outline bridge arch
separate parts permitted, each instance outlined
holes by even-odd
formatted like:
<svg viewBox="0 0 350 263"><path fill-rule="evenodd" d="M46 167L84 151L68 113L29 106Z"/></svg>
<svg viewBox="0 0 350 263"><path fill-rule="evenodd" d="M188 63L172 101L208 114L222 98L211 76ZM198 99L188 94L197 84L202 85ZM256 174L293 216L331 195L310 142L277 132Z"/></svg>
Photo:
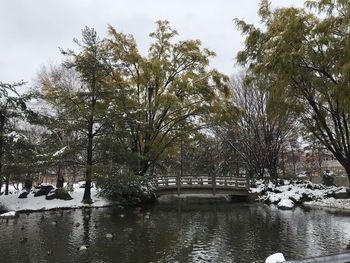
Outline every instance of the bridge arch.
<svg viewBox="0 0 350 263"><path fill-rule="evenodd" d="M248 178L244 177L227 177L221 176L217 177L213 176L179 176L157 176L156 179L157 194L160 196L163 195L168 195L195 194L212 194L214 195L219 194L241 196L249 196L249 182Z"/></svg>

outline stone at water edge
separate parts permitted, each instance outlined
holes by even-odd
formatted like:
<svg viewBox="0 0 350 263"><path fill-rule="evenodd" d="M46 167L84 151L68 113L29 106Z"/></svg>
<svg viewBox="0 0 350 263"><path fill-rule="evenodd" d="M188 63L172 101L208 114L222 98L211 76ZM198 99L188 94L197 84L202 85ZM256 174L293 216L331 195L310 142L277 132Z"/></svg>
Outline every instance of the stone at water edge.
<svg viewBox="0 0 350 263"><path fill-rule="evenodd" d="M56 189L52 189L46 196L45 199L48 200L52 200L56 198Z"/></svg>
<svg viewBox="0 0 350 263"><path fill-rule="evenodd" d="M8 219L18 217L18 215L15 211L11 211L6 213L0 214L0 218L3 218Z"/></svg>
<svg viewBox="0 0 350 263"><path fill-rule="evenodd" d="M334 194L333 194L335 199L348 199L350 197L349 194L348 190L344 188L341 188L334 192Z"/></svg>
<svg viewBox="0 0 350 263"><path fill-rule="evenodd" d="M276 253L272 255L270 255L270 256L266 258L265 263L275 263L284 262L286 261L283 254L281 253Z"/></svg>
<svg viewBox="0 0 350 263"><path fill-rule="evenodd" d="M34 192L34 197L36 197L44 195L46 196L52 189L54 189L56 188L51 185L39 185L41 186L37 186L36 189L35 194Z"/></svg>
<svg viewBox="0 0 350 263"><path fill-rule="evenodd" d="M18 198L21 199L27 198L27 197L29 193L30 192L26 190L22 190L19 195Z"/></svg>
<svg viewBox="0 0 350 263"><path fill-rule="evenodd" d="M277 205L278 208L284 210L290 210L294 208L294 206L295 206L293 201L289 199L282 199Z"/></svg>

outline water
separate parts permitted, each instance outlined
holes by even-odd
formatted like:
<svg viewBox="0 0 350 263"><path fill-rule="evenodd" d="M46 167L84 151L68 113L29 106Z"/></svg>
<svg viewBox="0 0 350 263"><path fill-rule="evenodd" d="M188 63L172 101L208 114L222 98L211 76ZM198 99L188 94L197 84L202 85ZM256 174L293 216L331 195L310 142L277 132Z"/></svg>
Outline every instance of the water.
<svg viewBox="0 0 350 263"><path fill-rule="evenodd" d="M222 263L227 262L263 262L268 255L282 251L287 259L295 259L313 255L322 255L345 251L350 243L350 216L317 209L304 210L300 208L290 211L280 211L274 207L258 204L183 204L164 205L158 204L148 208L141 208L141 214L134 210L102 209L48 212L43 213L21 214L18 219L0 221L0 262L65 262L92 262L96 263L111 262L218 262ZM78 251L77 248L83 244L90 245L87 251ZM109 233L114 234L112 239L105 237Z"/></svg>

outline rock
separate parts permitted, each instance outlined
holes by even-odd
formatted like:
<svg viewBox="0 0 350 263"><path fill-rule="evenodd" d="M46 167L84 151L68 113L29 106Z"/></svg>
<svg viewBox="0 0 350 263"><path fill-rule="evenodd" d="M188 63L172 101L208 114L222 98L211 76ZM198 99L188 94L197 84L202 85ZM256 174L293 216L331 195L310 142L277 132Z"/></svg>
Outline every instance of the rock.
<svg viewBox="0 0 350 263"><path fill-rule="evenodd" d="M56 191L57 190L53 189L46 195L45 199L48 200L52 200L56 198Z"/></svg>
<svg viewBox="0 0 350 263"><path fill-rule="evenodd" d="M278 179L278 185L281 186L285 185L285 184L283 179Z"/></svg>
<svg viewBox="0 0 350 263"><path fill-rule="evenodd" d="M293 204L298 204L302 203L303 195L299 194L300 193L296 193L288 197L295 203Z"/></svg>
<svg viewBox="0 0 350 263"><path fill-rule="evenodd" d="M45 199L48 200L58 199L63 200L71 200L73 199L68 192L64 189L53 189L47 194Z"/></svg>
<svg viewBox="0 0 350 263"><path fill-rule="evenodd" d="M276 253L272 255L270 255L267 259L266 257L265 263L275 263L284 262L286 261L282 253Z"/></svg>
<svg viewBox="0 0 350 263"><path fill-rule="evenodd" d="M27 190L22 190L19 195L18 198L22 199L27 198L27 197L29 193L29 191Z"/></svg>
<svg viewBox="0 0 350 263"><path fill-rule="evenodd" d="M340 189L335 192L334 191L333 197L336 199L347 199L349 198L349 194L347 190L348 189L342 188Z"/></svg>
<svg viewBox="0 0 350 263"><path fill-rule="evenodd" d="M64 189L56 189L56 199L67 200L71 200L73 199L68 192L69 191L67 191Z"/></svg>
<svg viewBox="0 0 350 263"><path fill-rule="evenodd" d="M35 191L34 196L35 197L41 196L45 195L45 196L53 189L55 188L51 185L41 185L35 188L38 190Z"/></svg>
<svg viewBox="0 0 350 263"><path fill-rule="evenodd" d="M119 218L124 218L126 216L123 214L118 215L121 217Z"/></svg>
<svg viewBox="0 0 350 263"><path fill-rule="evenodd" d="M286 210L290 210L294 208L294 202L292 200L288 199L282 199L277 205L279 209Z"/></svg>
<svg viewBox="0 0 350 263"><path fill-rule="evenodd" d="M11 211L6 213L0 214L0 218L7 219L15 218L19 216L18 215L17 212L13 211Z"/></svg>

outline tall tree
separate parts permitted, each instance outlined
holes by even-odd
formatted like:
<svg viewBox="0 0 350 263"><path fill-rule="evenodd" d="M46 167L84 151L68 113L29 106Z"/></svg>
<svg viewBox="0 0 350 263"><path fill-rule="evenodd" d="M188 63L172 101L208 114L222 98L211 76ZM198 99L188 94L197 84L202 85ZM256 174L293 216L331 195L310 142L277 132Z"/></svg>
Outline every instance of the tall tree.
<svg viewBox="0 0 350 263"><path fill-rule="evenodd" d="M266 88L269 84L265 78L255 78L252 80L250 75L241 75L233 79L233 87L234 91L233 102L241 111L239 118L230 123L228 127L222 126L226 130L222 135L229 143L233 150L233 154L239 154L241 159L245 164L245 170L251 176L255 175L259 178L263 178L266 170L273 179L277 178L281 149L292 129L294 119L289 110L283 110L274 106L275 101L272 93Z"/></svg>
<svg viewBox="0 0 350 263"><path fill-rule="evenodd" d="M350 133L349 128L350 122L350 90L349 85L350 75L348 58L350 54L350 2L342 0L328 1L321 0L315 1L306 1L307 9L289 8L272 9L268 0L262 0L259 12L264 28L260 29L240 20L235 21L238 26L246 36L245 49L237 55L238 62L248 65L251 72L258 75L270 75L273 79L270 86L270 90L281 97L288 97L293 99L289 106L293 107L299 114L302 122L308 129L335 157L343 166L350 178Z"/></svg>
<svg viewBox="0 0 350 263"><path fill-rule="evenodd" d="M9 194L8 193L8 189L9 183L10 178L9 173L4 173L4 159L6 159L6 149L9 149L8 146L13 140L13 137L17 135L15 131L17 122L20 118L24 117L23 113L26 109L25 99L19 95L16 89L24 84L24 82L20 82L11 84L0 82L0 176L5 179L5 195Z"/></svg>
<svg viewBox="0 0 350 263"><path fill-rule="evenodd" d="M93 175L93 169L99 161L96 159L98 147L97 137L101 136L109 122L107 115L107 110L112 98L112 92L111 87L108 83L108 77L102 63L102 41L98 38L94 29L86 27L82 32L82 42L75 40L80 49L78 54L71 50L61 52L68 57L63 66L68 69L74 70L78 76L75 80L75 88L70 88L59 81L51 83L45 82L43 87L47 97L51 97L51 101L61 105L65 112L67 129L75 131L79 139L74 145L78 162L84 166L85 170L85 187L82 203L92 203L91 190Z"/></svg>
<svg viewBox="0 0 350 263"><path fill-rule="evenodd" d="M229 79L217 71L208 68L210 58L216 55L211 50L201 48L201 41L195 40L175 41L176 31L171 28L168 21L158 21L156 31L150 34L153 41L146 56L142 56L137 49L133 36L117 32L113 27L108 28L110 36L107 42L109 73L116 84L123 83L120 95L118 108L116 117L119 121L119 126L125 131L126 141L139 160L137 166L134 170L138 174L143 175L176 144L180 145L184 138L208 124L208 118L213 118L213 114L220 114L227 111L226 107L229 93Z"/></svg>
<svg viewBox="0 0 350 263"><path fill-rule="evenodd" d="M36 90L33 91L33 96L36 100L35 103L41 106L37 111L37 117L34 122L44 128L42 134L41 159L46 165L47 170L56 170L56 188L62 188L65 180L64 173L82 164L78 161L79 151L76 146L80 135L76 128L75 120L71 114L71 109L62 104L62 98L58 95L63 90L67 93L75 93L81 83L78 74L75 70L59 66L50 65L49 68L43 68L38 74ZM32 107L38 108L36 105Z"/></svg>

